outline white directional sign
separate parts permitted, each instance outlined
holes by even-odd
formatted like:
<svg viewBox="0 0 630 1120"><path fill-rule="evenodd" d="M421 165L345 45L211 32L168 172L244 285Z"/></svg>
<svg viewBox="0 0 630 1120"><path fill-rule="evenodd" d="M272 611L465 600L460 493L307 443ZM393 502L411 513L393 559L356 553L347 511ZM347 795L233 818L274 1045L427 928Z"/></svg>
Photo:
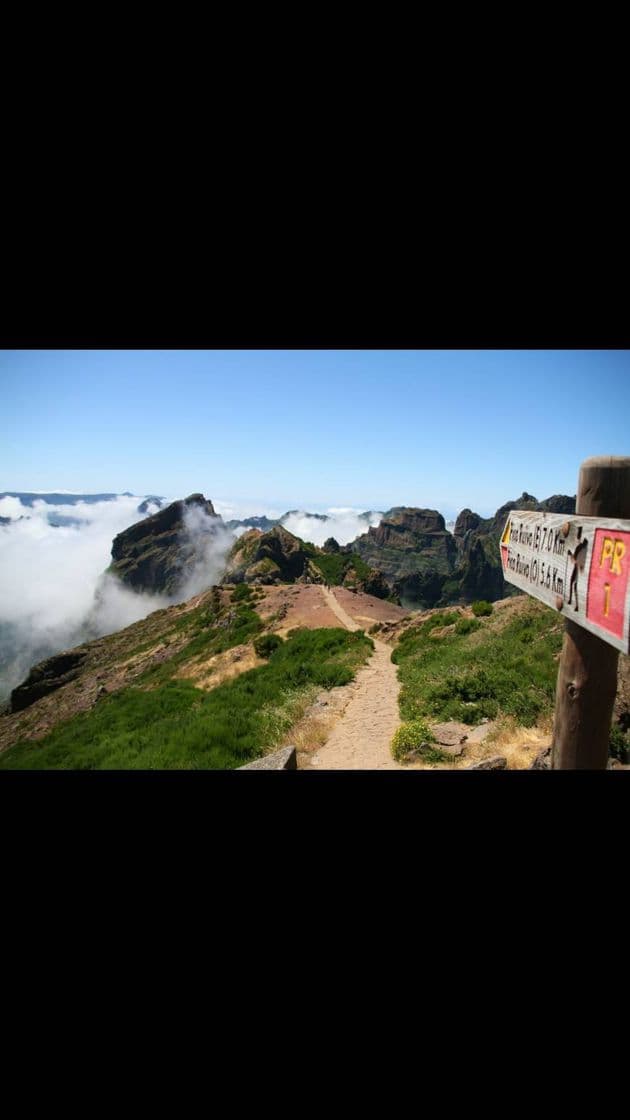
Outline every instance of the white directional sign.
<svg viewBox="0 0 630 1120"><path fill-rule="evenodd" d="M625 653L630 652L630 521L519 511L511 511L500 542L500 547L504 578Z"/></svg>

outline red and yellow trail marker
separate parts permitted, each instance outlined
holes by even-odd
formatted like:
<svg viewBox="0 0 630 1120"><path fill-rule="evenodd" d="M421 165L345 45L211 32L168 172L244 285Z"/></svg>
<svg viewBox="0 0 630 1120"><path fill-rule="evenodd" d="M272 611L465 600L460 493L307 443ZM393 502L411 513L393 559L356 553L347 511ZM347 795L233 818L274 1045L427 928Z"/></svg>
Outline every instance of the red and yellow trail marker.
<svg viewBox="0 0 630 1120"><path fill-rule="evenodd" d="M553 608L625 653L630 652L630 521L518 511L511 511L500 541L501 560L505 579Z"/></svg>

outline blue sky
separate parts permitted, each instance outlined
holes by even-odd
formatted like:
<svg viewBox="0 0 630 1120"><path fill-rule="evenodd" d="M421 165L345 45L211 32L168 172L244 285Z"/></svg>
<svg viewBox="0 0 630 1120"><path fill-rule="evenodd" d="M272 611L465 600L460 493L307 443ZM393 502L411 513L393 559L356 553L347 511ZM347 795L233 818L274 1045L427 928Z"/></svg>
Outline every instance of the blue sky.
<svg viewBox="0 0 630 1120"><path fill-rule="evenodd" d="M0 489L124 491L179 497L195 491L251 512L299 507L314 510L335 506L385 509L394 504L435 507L448 514L468 505L485 515L526 489L541 499L557 492L575 493L580 461L594 454L630 454L630 351L245 351L0 351L1 400Z"/></svg>

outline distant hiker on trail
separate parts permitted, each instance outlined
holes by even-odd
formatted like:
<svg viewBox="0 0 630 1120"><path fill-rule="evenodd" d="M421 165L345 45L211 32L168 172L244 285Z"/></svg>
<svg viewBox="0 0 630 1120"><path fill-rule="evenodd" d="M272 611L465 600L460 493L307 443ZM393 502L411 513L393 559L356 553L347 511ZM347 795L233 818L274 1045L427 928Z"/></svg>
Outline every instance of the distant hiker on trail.
<svg viewBox="0 0 630 1120"><path fill-rule="evenodd" d="M580 526L577 531L577 538L579 542L576 547L574 552L568 551L568 556L572 559L573 567L570 579L570 591L568 603L571 604L574 588L575 590L575 611L579 610L578 603L578 590L577 586L578 570L583 571L585 566L586 552L588 547L588 543L587 539L581 540L582 533L582 529Z"/></svg>

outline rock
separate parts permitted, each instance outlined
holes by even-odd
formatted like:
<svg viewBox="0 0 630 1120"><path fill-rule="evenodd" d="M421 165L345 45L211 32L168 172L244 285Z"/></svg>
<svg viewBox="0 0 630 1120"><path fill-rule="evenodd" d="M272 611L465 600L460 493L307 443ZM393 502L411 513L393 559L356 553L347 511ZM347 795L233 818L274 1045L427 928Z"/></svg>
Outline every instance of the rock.
<svg viewBox="0 0 630 1120"><path fill-rule="evenodd" d="M358 589L369 595L382 599L386 599L391 595L391 590L383 574L380 570L374 568L370 568L368 575L358 581Z"/></svg>
<svg viewBox="0 0 630 1120"><path fill-rule="evenodd" d="M444 753L453 757L458 757L462 755L464 751L464 743L459 744L447 745L440 744L438 749Z"/></svg>
<svg viewBox="0 0 630 1120"><path fill-rule="evenodd" d="M465 743L469 737L470 729L467 725L454 721L450 721L438 724L431 725L431 730L436 742L440 747L447 746L457 746Z"/></svg>
<svg viewBox="0 0 630 1120"><path fill-rule="evenodd" d="M520 498L506 503L497 510L493 518L483 519L468 509L461 511L456 523L454 536L459 552L457 568L453 580L448 583L446 601L485 599L493 601L516 593L515 589L504 581L499 550L499 541L509 513L514 509L571 514L575 511L575 497L564 495L554 495L540 502L532 495L524 491Z"/></svg>
<svg viewBox="0 0 630 1120"><path fill-rule="evenodd" d="M551 770L551 763L552 747L549 746L540 751L529 768L531 770Z"/></svg>
<svg viewBox="0 0 630 1120"><path fill-rule="evenodd" d="M116 536L112 546L112 562L108 571L134 590L157 593L176 594L184 585L200 555L206 532L212 535L224 527L222 518L216 515L212 502L200 494L193 494L184 500L172 503L157 513L142 520ZM185 515L192 508L201 514L199 532L192 536L187 529Z"/></svg>
<svg viewBox="0 0 630 1120"><path fill-rule="evenodd" d="M296 748L293 746L289 746L264 757L239 768L239 770L297 770L297 763Z"/></svg>
<svg viewBox="0 0 630 1120"><path fill-rule="evenodd" d="M25 709L41 698L62 687L77 677L87 654L85 650L68 651L58 654L43 661L33 667L25 681L12 691L10 701L11 712L14 713Z"/></svg>
<svg viewBox="0 0 630 1120"><path fill-rule="evenodd" d="M319 571L315 575L310 569L308 556L301 540L279 524L265 533L253 530L242 535L234 544L228 557L226 569L226 578L234 582L242 582L268 584L282 582L292 582L302 577L321 580Z"/></svg>
<svg viewBox="0 0 630 1120"><path fill-rule="evenodd" d="M335 554L340 552L340 546L334 537L329 537L324 543L322 547L323 551L329 554Z"/></svg>
<svg viewBox="0 0 630 1120"><path fill-rule="evenodd" d="M484 720L481 725L476 727L469 732L468 739L469 744L482 743L494 728L495 723L488 720Z"/></svg>
<svg viewBox="0 0 630 1120"><path fill-rule="evenodd" d="M378 527L372 527L352 543L351 548L368 564L379 571L396 594L405 601L427 607L433 606L441 594L443 583L454 570L458 553L456 541L446 529L443 516L436 510L407 507L394 507L383 516Z"/></svg>
<svg viewBox="0 0 630 1120"><path fill-rule="evenodd" d="M467 508L460 512L456 520L453 532L454 537L463 538L470 531L478 529L483 519L476 513Z"/></svg>
<svg viewBox="0 0 630 1120"><path fill-rule="evenodd" d="M507 759L503 756L498 755L481 761L471 765L466 768L468 770L502 770L507 769Z"/></svg>
<svg viewBox="0 0 630 1120"><path fill-rule="evenodd" d="M565 513L569 515L575 514L576 504L576 496L570 497L567 495L553 495L539 504L539 509L541 512L560 513Z"/></svg>

